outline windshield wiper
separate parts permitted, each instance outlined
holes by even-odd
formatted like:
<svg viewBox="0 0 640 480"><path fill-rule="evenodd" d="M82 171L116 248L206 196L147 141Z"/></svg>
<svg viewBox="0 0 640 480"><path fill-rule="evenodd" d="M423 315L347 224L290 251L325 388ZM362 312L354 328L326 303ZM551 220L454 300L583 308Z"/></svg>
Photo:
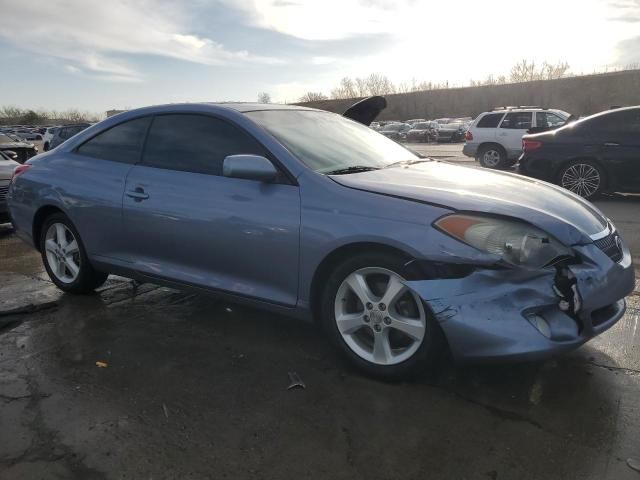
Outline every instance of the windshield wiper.
<svg viewBox="0 0 640 480"><path fill-rule="evenodd" d="M379 169L379 167L365 166L351 166L344 168L338 169L326 172L322 172L328 175L336 175L356 173L370 171Z"/></svg>
<svg viewBox="0 0 640 480"><path fill-rule="evenodd" d="M395 162L385 166L384 168L396 167L399 166L410 165L418 163L428 162L432 160L425 157L425 158L420 159L406 160Z"/></svg>

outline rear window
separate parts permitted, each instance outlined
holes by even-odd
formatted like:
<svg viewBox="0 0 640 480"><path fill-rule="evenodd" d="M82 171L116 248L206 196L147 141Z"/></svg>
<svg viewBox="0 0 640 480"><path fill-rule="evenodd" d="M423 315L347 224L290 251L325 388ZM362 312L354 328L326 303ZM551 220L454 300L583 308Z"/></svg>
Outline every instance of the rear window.
<svg viewBox="0 0 640 480"><path fill-rule="evenodd" d="M142 146L151 117L144 117L121 123L99 134L80 146L77 150L78 154L94 158L132 164L137 162L139 158Z"/></svg>
<svg viewBox="0 0 640 480"><path fill-rule="evenodd" d="M475 128L496 128L500 122L504 114L505 113L493 113L491 114L487 114L480 119L477 124Z"/></svg>

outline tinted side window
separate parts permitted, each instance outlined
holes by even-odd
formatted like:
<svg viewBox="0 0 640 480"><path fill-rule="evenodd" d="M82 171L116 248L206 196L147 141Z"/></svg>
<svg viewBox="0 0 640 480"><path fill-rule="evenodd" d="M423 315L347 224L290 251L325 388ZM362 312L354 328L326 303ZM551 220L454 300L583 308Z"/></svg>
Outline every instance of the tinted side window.
<svg viewBox="0 0 640 480"><path fill-rule="evenodd" d="M142 164L165 169L177 170L221 176L224 158L229 155L238 154L253 154L267 156L266 152L258 142L237 127L223 120L201 115L180 114L176 115L160 115L155 117L151 127L143 156Z"/></svg>
<svg viewBox="0 0 640 480"><path fill-rule="evenodd" d="M496 128L500 122L501 118L503 117L504 113L497 113L493 114L488 114L482 117L477 123L476 128Z"/></svg>
<svg viewBox="0 0 640 480"><path fill-rule="evenodd" d="M506 129L530 129L532 124L532 112L509 112L505 117L500 127Z"/></svg>
<svg viewBox="0 0 640 480"><path fill-rule="evenodd" d="M117 125L97 135L82 145L77 149L77 153L90 157L132 164L139 160L143 142L151 117L146 117L125 122Z"/></svg>

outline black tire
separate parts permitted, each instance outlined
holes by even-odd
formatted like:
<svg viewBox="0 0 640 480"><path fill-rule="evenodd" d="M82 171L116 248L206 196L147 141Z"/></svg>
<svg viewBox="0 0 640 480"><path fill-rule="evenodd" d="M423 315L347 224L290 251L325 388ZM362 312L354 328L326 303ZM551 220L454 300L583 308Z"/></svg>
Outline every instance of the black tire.
<svg viewBox="0 0 640 480"><path fill-rule="evenodd" d="M502 169L506 168L507 158L506 152L500 145L494 144L488 144L490 145L485 145L480 148L477 155L477 159L481 165L486 168L497 169Z"/></svg>
<svg viewBox="0 0 640 480"><path fill-rule="evenodd" d="M593 199L598 197L606 188L607 179L605 171L596 162L589 160L574 160L562 166L558 172L556 179L556 183L560 186L586 199ZM585 182L582 187L574 183L570 180L571 172L579 172L581 171L585 172ZM597 187L594 188L591 180L597 177ZM596 177L589 176L588 172L594 172ZM587 178L590 181L587 183Z"/></svg>
<svg viewBox="0 0 640 480"><path fill-rule="evenodd" d="M54 284L60 289L66 292L76 294L86 294L91 292L101 285L106 281L108 274L96 271L89 262L84 245L76 228L64 213L54 213L45 219L41 229L40 242L39 244L43 263L48 274ZM69 229L77 241L79 254L79 272L74 281L67 283L60 280L53 272L48 260L45 247L46 235L50 227L56 223L61 223Z"/></svg>
<svg viewBox="0 0 640 480"><path fill-rule="evenodd" d="M426 316L426 332L421 344L412 356L400 363L389 365L380 365L366 360L353 351L346 342L338 329L335 317L334 303L341 284L350 274L362 268L373 267L383 268L396 273L406 279L416 278L406 268L407 259L397 255L392 255L385 253L372 252L360 254L347 259L335 267L328 277L322 294L319 310L322 327L331 342L335 346L342 356L358 369L366 374L383 380L392 381L414 378L419 375L428 375L434 372L439 363L446 346L446 341L440 327L428 307L424 304L424 309Z"/></svg>

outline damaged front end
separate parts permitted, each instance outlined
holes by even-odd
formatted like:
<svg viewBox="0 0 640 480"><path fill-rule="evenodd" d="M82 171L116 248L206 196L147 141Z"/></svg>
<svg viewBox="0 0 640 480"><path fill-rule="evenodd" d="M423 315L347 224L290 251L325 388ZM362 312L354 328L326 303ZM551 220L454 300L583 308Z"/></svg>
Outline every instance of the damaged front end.
<svg viewBox="0 0 640 480"><path fill-rule="evenodd" d="M626 308L624 297L634 290L635 276L630 253L611 226L607 241L571 246L572 256L559 259L541 268L518 265L477 266L467 275L461 278L438 278L408 281L407 285L423 299L444 331L454 358L459 361L501 359L527 360L543 358L578 347L593 337L609 328L623 316ZM616 248L611 248L612 241Z"/></svg>

